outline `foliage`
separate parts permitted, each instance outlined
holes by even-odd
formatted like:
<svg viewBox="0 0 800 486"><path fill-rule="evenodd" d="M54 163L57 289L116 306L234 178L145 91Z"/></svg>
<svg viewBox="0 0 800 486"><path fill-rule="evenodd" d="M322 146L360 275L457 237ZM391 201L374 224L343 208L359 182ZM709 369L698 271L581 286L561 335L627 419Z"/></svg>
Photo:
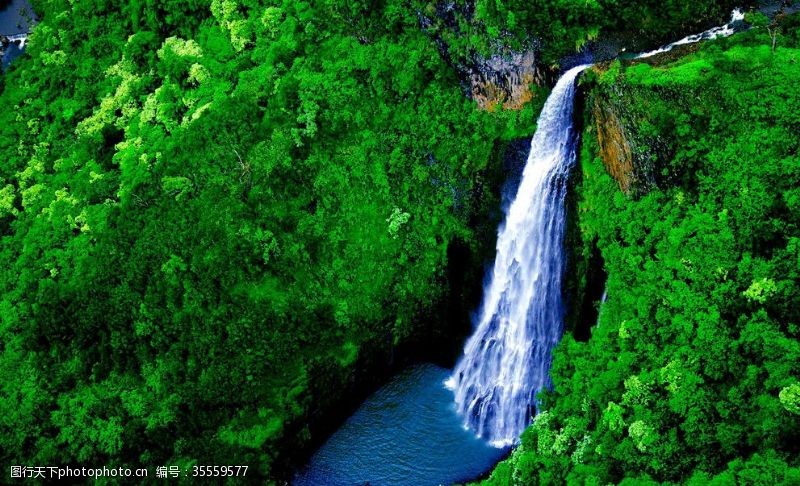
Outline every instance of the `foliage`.
<svg viewBox="0 0 800 486"><path fill-rule="evenodd" d="M460 13L444 21L432 2L200 0L37 0L41 20L20 57L0 81L0 383L0 454L5 464L56 465L251 464L262 480L280 479L277 467L292 448L309 440L307 422L343 394L360 357L405 343L433 325L425 319L448 292L448 252L457 241L474 249L487 243L474 224L499 204L486 181L497 146L532 132L536 103L517 113L480 111L464 97L454 71L440 55L437 35L460 55L524 46L538 38L545 62L554 63L599 36L627 31L651 43L727 15L731 2L499 1L458 2ZM662 165L668 185L635 202L617 193L593 156L584 157L582 224L588 240L598 239L611 276L607 308L589 344L565 339L554 365L555 393L516 453L492 477L515 482L706 480L797 480L798 406L798 222L797 138L797 32L787 18L774 55L762 31L716 44L669 68L623 67L610 84L628 85L652 129L674 137L675 157ZM438 19L423 33L419 14ZM587 136L584 156L595 149Z"/></svg>
<svg viewBox="0 0 800 486"><path fill-rule="evenodd" d="M1 344L0 447L4 464L57 465L249 464L264 477L276 478L275 461L309 438L304 426L318 407L337 402L359 356L402 343L431 325L423 319L447 291L445 268L449 246L457 239L475 250L481 244L469 219L498 203L482 180L496 144L532 132L533 108L520 112L481 113L460 91L454 72L443 63L432 41L418 29L416 16L399 2L188 1L42 0L35 5L43 20L31 35L25 56L8 69L0 96L0 213L0 340Z"/></svg>

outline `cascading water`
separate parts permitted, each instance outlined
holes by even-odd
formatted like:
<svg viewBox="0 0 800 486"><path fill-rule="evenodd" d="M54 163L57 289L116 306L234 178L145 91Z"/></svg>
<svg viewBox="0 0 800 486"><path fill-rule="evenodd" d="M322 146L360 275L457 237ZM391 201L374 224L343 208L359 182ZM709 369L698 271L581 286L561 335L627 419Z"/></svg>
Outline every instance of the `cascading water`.
<svg viewBox="0 0 800 486"><path fill-rule="evenodd" d="M572 119L576 78L588 65L571 68L559 80L543 107L517 194L507 212L505 222L499 231L496 258L475 331L466 344L464 355L446 385L455 391L457 406L467 425L497 447L514 444L535 411L535 395L549 384L549 370L553 348L561 338L563 322L561 287L564 257L562 247L565 219L564 201L568 174L575 160L575 138Z"/></svg>
<svg viewBox="0 0 800 486"><path fill-rule="evenodd" d="M447 387L455 391L457 408L466 425L498 447L514 444L535 411L535 394L550 384L549 373L552 349L561 337L564 313L560 296L563 265L562 243L565 220L564 202L568 173L575 161L576 134L571 124L576 78L586 65L567 71L554 88L543 109L518 192L506 212L506 219L499 232L496 261L488 283L474 335L467 342L465 354L453 372L426 364L406 371L369 398L314 455L308 465L298 472L292 484L383 484L402 485L462 483L486 472L504 453L459 427L449 394L440 384L448 373ZM734 32L732 27L709 31L715 33L687 38L701 40Z"/></svg>

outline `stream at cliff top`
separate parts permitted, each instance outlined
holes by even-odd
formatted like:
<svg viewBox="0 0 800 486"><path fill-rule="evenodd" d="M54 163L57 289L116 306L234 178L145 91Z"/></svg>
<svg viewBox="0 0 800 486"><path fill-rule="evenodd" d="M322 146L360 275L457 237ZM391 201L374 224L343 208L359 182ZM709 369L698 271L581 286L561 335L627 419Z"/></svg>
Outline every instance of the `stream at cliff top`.
<svg viewBox="0 0 800 486"><path fill-rule="evenodd" d="M443 383L449 376L450 370L430 364L421 364L405 370L370 397L314 455L307 466L300 471L293 481L294 485L310 486L397 485L422 486L454 483L472 480L487 472L507 454L507 450L495 448L475 436L473 432L464 428L457 414L452 392L446 389Z"/></svg>

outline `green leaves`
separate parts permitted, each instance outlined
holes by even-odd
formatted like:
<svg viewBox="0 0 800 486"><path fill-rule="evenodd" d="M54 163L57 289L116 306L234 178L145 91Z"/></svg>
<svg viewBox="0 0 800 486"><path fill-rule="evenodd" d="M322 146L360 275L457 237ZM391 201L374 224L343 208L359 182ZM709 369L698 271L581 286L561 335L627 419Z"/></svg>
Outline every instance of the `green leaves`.
<svg viewBox="0 0 800 486"><path fill-rule="evenodd" d="M774 280L767 278L763 278L757 281L753 281L751 284L743 294L747 299L753 301L764 304L770 296L772 296L777 290Z"/></svg>
<svg viewBox="0 0 800 486"><path fill-rule="evenodd" d="M782 405L786 410L793 414L800 415L800 384L795 383L780 390L779 398Z"/></svg>
<svg viewBox="0 0 800 486"><path fill-rule="evenodd" d="M0 119L0 223L4 225L0 253L8 265L0 267L0 338L5 346L0 365L4 380L0 426L0 450L8 463L98 462L119 464L216 462L257 464L268 480L272 463L294 453L310 433L301 426L308 416L335 404L355 365L388 353L388 348L443 331L437 317L451 310L445 299L448 250L456 239L471 253L486 243L475 238L475 215L496 206L486 174L494 148L504 140L531 134L535 108L519 113L482 113L462 94L453 70L441 60L435 44L419 28L416 12L403 2L279 2L268 5L250 0L132 1L44 2L42 16L27 53L3 80Z"/></svg>
<svg viewBox="0 0 800 486"><path fill-rule="evenodd" d="M399 236L399 232L402 226L408 222L411 216L408 212L402 212L399 208L395 207L392 213L386 221L389 225L388 230L390 236L396 240Z"/></svg>
<svg viewBox="0 0 800 486"><path fill-rule="evenodd" d="M164 176L161 180L163 190L174 197L177 202L190 196L194 189L194 185L191 180L185 177L176 177Z"/></svg>

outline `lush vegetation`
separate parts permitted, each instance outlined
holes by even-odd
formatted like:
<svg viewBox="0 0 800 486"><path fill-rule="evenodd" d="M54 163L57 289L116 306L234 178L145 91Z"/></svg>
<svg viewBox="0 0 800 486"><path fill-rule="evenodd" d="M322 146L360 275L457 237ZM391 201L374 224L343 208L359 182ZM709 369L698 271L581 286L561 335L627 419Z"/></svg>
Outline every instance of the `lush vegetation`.
<svg viewBox="0 0 800 486"><path fill-rule="evenodd" d="M587 343L566 336L557 351L553 368L554 391L544 397L545 409L523 436L522 446L494 471L487 484L653 484L661 482L699 484L800 484L800 189L800 92L800 18L786 18L775 53L766 28L707 44L698 52L665 66L615 63L600 76L587 76L585 85L590 97L621 97L638 125L640 140L658 139L670 148L668 158L654 162L658 187L640 198L626 197L602 166L593 126L587 122L581 156L579 222L588 253L595 243L601 251L608 274L608 300L601 308L599 321Z"/></svg>
<svg viewBox="0 0 800 486"><path fill-rule="evenodd" d="M488 194L485 169L497 141L531 133L535 116L533 104L522 112L484 113L462 94L455 73L443 63L431 40L418 28L415 13L396 2L374 9L358 3L191 1L153 2L48 0L34 4L43 19L31 37L25 57L16 62L2 80L0 100L0 292L1 337L0 448L3 464L106 464L110 465L247 464L269 477L276 456L309 438L304 425L311 411L335 402L362 350L386 349L429 330L436 321L426 318L449 287L444 270L448 247L456 239L474 249L478 244L470 218L500 204Z"/></svg>

